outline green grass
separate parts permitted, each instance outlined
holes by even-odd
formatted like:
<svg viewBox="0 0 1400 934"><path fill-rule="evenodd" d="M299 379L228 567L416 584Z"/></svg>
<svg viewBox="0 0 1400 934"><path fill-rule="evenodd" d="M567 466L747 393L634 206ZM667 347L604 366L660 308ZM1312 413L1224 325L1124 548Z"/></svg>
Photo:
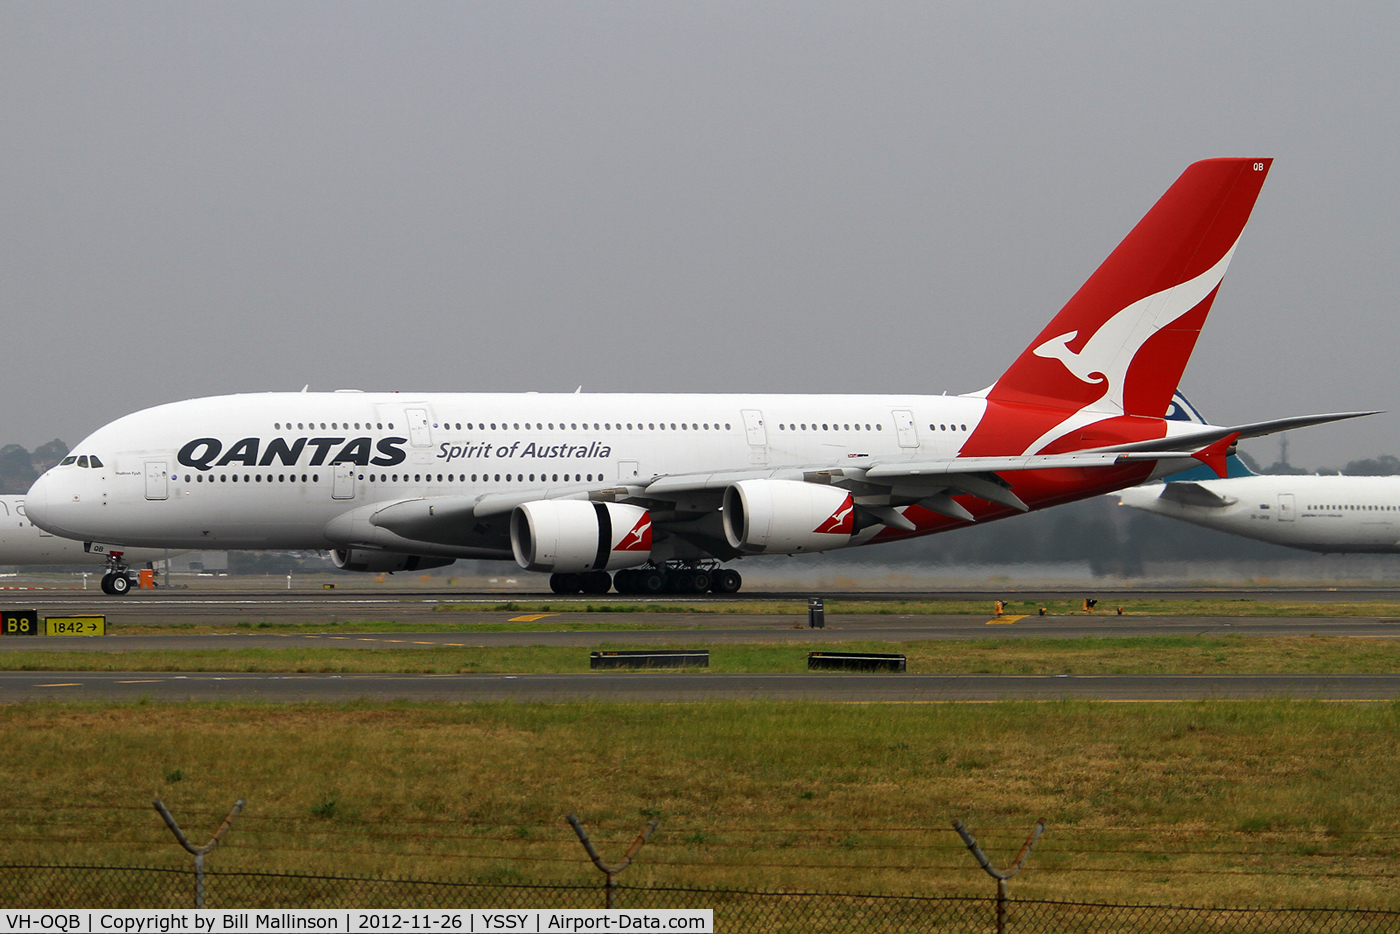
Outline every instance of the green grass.
<svg viewBox="0 0 1400 934"><path fill-rule="evenodd" d="M1025 674L1236 673L1388 673L1400 671L1400 644L1381 640L1341 637L1158 636L1133 638L1020 639L952 641L718 644L710 646L710 671L720 673L774 673L806 671L806 652L823 650L905 653L909 672ZM239 648L181 651L16 651L0 653L0 670L194 671L284 672L563 673L588 671L589 648L552 646L422 647L377 642L370 650L333 647L299 641L284 648ZM697 645L679 640L660 647L620 643L599 645L605 649L693 648Z"/></svg>
<svg viewBox="0 0 1400 934"><path fill-rule="evenodd" d="M606 859L617 859L649 818L660 817L661 827L623 878L630 883L990 895L994 889L948 827L961 818L998 864L1008 863L1037 817L1049 828L1011 889L1013 897L1177 904L1400 907L1394 852L1400 827L1400 705L1272 701L1169 704L1005 703L978 705L860 705L785 703L475 705L37 704L0 706L0 848L27 861L189 867L149 802L158 794L194 840L205 840L239 796L248 806L208 863L215 870L390 875L399 877L597 884L600 879L562 818L579 813Z"/></svg>

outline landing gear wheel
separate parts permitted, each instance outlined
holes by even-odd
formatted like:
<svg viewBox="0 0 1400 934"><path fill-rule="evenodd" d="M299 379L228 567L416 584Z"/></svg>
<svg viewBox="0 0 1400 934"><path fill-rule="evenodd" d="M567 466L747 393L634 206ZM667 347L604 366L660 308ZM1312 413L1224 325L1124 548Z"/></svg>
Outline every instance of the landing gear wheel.
<svg viewBox="0 0 1400 934"><path fill-rule="evenodd" d="M583 593L594 594L606 594L612 589L613 581L611 575L605 571L594 571L580 576Z"/></svg>
<svg viewBox="0 0 1400 934"><path fill-rule="evenodd" d="M123 573L119 573L111 576L111 580L109 585L111 594L120 596L128 593L131 588L131 579Z"/></svg>
<svg viewBox="0 0 1400 934"><path fill-rule="evenodd" d="M658 570L645 571L640 581L639 593L652 595L659 594L667 590L667 577Z"/></svg>
<svg viewBox="0 0 1400 934"><path fill-rule="evenodd" d="M711 574L706 570L702 569L698 569L692 572L691 591L696 594L703 594L709 591L711 587Z"/></svg>
<svg viewBox="0 0 1400 934"><path fill-rule="evenodd" d="M687 569L683 569L670 574L668 581L668 588L671 592L679 594L694 593L694 572Z"/></svg>
<svg viewBox="0 0 1400 934"><path fill-rule="evenodd" d="M107 573L101 578L100 587L103 593L110 595L114 593L111 586L111 582L115 575L111 573Z"/></svg>
<svg viewBox="0 0 1400 934"><path fill-rule="evenodd" d="M613 584L619 594L637 594L642 592L641 580L645 572L634 569L627 569L616 572L613 577Z"/></svg>
<svg viewBox="0 0 1400 934"><path fill-rule="evenodd" d="M583 583L579 575L570 573L557 573L550 576L550 586L553 593L563 595L578 594L583 588Z"/></svg>
<svg viewBox="0 0 1400 934"><path fill-rule="evenodd" d="M739 572L732 569L719 569L712 575L711 590L716 593L723 594L732 594L740 591L742 584L742 578Z"/></svg>

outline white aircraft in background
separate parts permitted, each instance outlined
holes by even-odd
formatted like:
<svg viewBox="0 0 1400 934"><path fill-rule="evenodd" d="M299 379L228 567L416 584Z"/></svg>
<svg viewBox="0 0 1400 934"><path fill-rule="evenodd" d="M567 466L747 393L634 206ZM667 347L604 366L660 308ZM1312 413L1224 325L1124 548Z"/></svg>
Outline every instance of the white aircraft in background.
<svg viewBox="0 0 1400 934"><path fill-rule="evenodd" d="M1119 504L1252 539L1322 553L1400 553L1400 476L1256 475L1235 456L1227 458L1227 479L1196 470L1179 473L1164 483L1151 483L1121 491ZM1204 421L1178 393L1172 411L1183 413L1182 420L1204 425Z"/></svg>
<svg viewBox="0 0 1400 934"><path fill-rule="evenodd" d="M23 495L0 495L0 566L61 566L106 565L109 560L107 553L86 551L83 543L54 535L39 528L29 521L25 513ZM128 549L123 556L128 562L146 563L164 559L168 555L164 550L150 549Z"/></svg>
<svg viewBox="0 0 1400 934"><path fill-rule="evenodd" d="M747 555L824 551L937 533L1117 490L1204 463L1221 472L1236 440L1366 413L1319 415L1227 427L1183 423L1163 418L1269 169L1268 159L1216 159L1192 164L993 386L967 395L842 395L274 393L203 398L162 405L123 417L96 431L35 482L27 498L29 517L46 531L105 547L119 576L126 546L208 549L329 549L337 566L370 573L441 566L460 558L511 560L529 570L548 572L555 592L736 592L742 578L720 563Z"/></svg>

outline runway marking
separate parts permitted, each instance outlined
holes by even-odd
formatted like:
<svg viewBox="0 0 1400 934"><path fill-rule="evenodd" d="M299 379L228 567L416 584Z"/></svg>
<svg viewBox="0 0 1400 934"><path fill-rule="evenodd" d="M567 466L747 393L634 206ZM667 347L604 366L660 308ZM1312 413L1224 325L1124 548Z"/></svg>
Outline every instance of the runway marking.
<svg viewBox="0 0 1400 934"><path fill-rule="evenodd" d="M996 618L986 621L986 625L1010 625L1021 619L1027 618L1024 614L1023 615L1007 616Z"/></svg>
<svg viewBox="0 0 1400 934"><path fill-rule="evenodd" d="M402 643L406 641L407 640L391 640L385 639L387 640L381 640L386 642L395 643Z"/></svg>
<svg viewBox="0 0 1400 934"><path fill-rule="evenodd" d="M465 644L450 643L443 644L447 646L460 647L465 647Z"/></svg>
<svg viewBox="0 0 1400 934"><path fill-rule="evenodd" d="M36 687L56 687L77 686L81 686L81 683L53 683L51 684L37 684Z"/></svg>
<svg viewBox="0 0 1400 934"><path fill-rule="evenodd" d="M509 622L533 622L547 617L560 615L552 613L544 613L540 614L524 615L508 619Z"/></svg>
<svg viewBox="0 0 1400 934"><path fill-rule="evenodd" d="M140 680L124 680L118 681L115 683L124 684L147 683L160 683L164 679L144 679Z"/></svg>
<svg viewBox="0 0 1400 934"><path fill-rule="evenodd" d="M329 637L330 639L341 640L345 640L349 638L350 637Z"/></svg>
<svg viewBox="0 0 1400 934"><path fill-rule="evenodd" d="M360 638L356 641L380 641L380 640L373 638Z"/></svg>

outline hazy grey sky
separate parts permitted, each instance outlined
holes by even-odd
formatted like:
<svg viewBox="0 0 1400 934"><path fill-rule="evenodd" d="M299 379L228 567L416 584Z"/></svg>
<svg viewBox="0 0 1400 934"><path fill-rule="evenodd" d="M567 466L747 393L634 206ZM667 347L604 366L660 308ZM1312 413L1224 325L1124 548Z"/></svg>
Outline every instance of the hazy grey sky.
<svg viewBox="0 0 1400 934"><path fill-rule="evenodd" d="M969 391L989 385L1191 160L1223 155L1277 158L1183 384L1190 398L1217 423L1362 407L1395 410L1365 423L1292 433L1294 463L1327 464L1400 449L1397 192L1400 140L1400 4L951 4L909 3L101 4L9 2L0 7L0 290L5 321L0 442L75 441L110 418L165 400L237 391L336 389L610 391ZM1277 444L1265 440L1248 449L1271 461Z"/></svg>

